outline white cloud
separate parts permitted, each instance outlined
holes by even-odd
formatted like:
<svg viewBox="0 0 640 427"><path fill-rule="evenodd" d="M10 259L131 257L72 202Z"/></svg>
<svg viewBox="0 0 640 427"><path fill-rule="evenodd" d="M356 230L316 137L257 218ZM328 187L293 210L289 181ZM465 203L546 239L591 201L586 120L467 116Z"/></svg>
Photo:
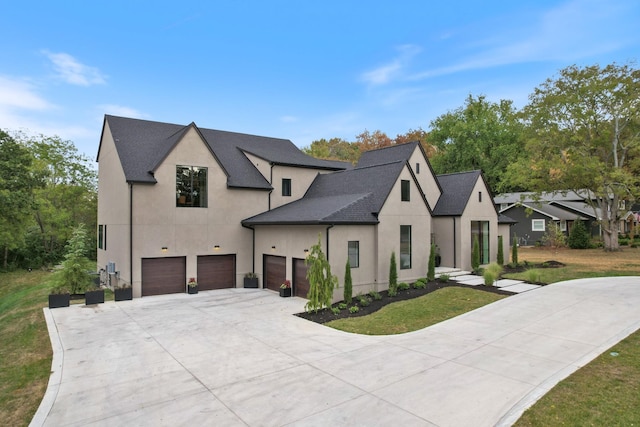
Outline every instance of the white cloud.
<svg viewBox="0 0 640 427"><path fill-rule="evenodd" d="M70 84L82 86L88 86L96 84L106 84L106 76L102 73L97 68L85 65L80 62L72 56L66 53L53 53L43 50L43 54L49 58L53 65L54 69L62 80Z"/></svg>
<svg viewBox="0 0 640 427"><path fill-rule="evenodd" d="M361 79L365 82L372 85L379 85L386 84L395 79L403 75L405 69L409 64L412 58L418 54L421 49L415 45L402 45L397 48L400 54L389 63L369 71L365 72L361 75Z"/></svg>
<svg viewBox="0 0 640 427"><path fill-rule="evenodd" d="M293 116L289 115L285 115L285 116L280 117L280 121L284 123L293 123L298 121L299 120L298 117Z"/></svg>
<svg viewBox="0 0 640 427"><path fill-rule="evenodd" d="M4 110L9 109L42 110L53 108L54 106L37 94L33 85L26 80L11 78L0 76L0 109Z"/></svg>
<svg viewBox="0 0 640 427"><path fill-rule="evenodd" d="M108 114L117 116L121 116L131 118L145 119L150 117L149 115L138 110L130 107L113 104L103 104L98 106L101 114L100 120L102 121L102 114Z"/></svg>

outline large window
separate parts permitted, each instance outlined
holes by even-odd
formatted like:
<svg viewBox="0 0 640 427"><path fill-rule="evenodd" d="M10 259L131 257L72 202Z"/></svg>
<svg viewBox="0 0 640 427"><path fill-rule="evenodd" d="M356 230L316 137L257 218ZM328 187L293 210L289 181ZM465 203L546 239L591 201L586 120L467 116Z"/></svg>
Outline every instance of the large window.
<svg viewBox="0 0 640 427"><path fill-rule="evenodd" d="M544 232L545 230L545 220L543 219L533 219L532 222L532 231L537 231Z"/></svg>
<svg viewBox="0 0 640 427"><path fill-rule="evenodd" d="M176 171L176 207L207 207L207 168L191 166L177 166Z"/></svg>
<svg viewBox="0 0 640 427"><path fill-rule="evenodd" d="M406 180L401 180L401 201L410 201L410 181Z"/></svg>
<svg viewBox="0 0 640 427"><path fill-rule="evenodd" d="M282 181L282 196L291 196L291 179L289 178L283 178Z"/></svg>
<svg viewBox="0 0 640 427"><path fill-rule="evenodd" d="M411 269L411 225L400 225L400 269Z"/></svg>
<svg viewBox="0 0 640 427"><path fill-rule="evenodd" d="M107 225L99 225L98 228L98 248L106 250L107 248Z"/></svg>
<svg viewBox="0 0 640 427"><path fill-rule="evenodd" d="M359 241L348 241L348 255L349 263L351 268L358 268L359 266Z"/></svg>
<svg viewBox="0 0 640 427"><path fill-rule="evenodd" d="M471 235L472 251L473 249L474 241L476 238L478 239L480 255L480 264L489 264L489 221L471 221Z"/></svg>

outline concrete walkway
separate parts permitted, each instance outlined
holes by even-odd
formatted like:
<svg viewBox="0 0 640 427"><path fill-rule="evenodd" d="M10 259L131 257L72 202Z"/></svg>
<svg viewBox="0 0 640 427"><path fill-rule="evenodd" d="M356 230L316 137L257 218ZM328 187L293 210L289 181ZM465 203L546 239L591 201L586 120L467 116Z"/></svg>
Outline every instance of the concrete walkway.
<svg viewBox="0 0 640 427"><path fill-rule="evenodd" d="M271 291L242 289L203 292L197 295L175 294L93 306L78 305L62 309L44 309L55 353L48 391L31 425L62 426L98 425L315 426L363 425L368 426L479 426L510 425L529 406L561 380L640 327L640 277L575 280L552 285L513 296L420 331L396 336L362 336L340 332L290 315L303 309L305 299L281 298Z"/></svg>

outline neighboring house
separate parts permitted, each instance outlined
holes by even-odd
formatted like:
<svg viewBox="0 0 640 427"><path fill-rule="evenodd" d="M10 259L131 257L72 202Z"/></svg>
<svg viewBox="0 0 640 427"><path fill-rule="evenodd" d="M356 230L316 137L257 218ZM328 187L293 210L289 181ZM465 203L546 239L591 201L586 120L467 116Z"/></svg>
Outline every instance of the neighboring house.
<svg viewBox="0 0 640 427"><path fill-rule="evenodd" d="M543 237L547 232L550 223L552 222L559 226L561 231L568 235L576 220L581 220L593 236L599 236L601 232L598 221L601 217L599 209L595 210L585 202L585 197L589 197L587 191L578 193L569 191L567 192L546 192L541 194L539 198L535 198L533 193L508 193L495 196L494 201L501 214L505 214L517 221L512 230L521 245L532 245L541 243Z"/></svg>
<svg viewBox="0 0 640 427"><path fill-rule="evenodd" d="M292 280L295 294L304 297L307 291L305 256L319 238L333 270L342 284L347 257L351 261L354 293L387 289L390 254L396 252L399 281L411 281L426 275L430 243L438 244L443 265L470 269L472 235L477 235L482 243L483 264L495 260L498 234L509 235L509 221L499 221L491 196L480 171L436 177L420 144L410 143L364 153L355 169L348 163L315 159L302 153L291 141L199 128L193 123L187 126L118 117L106 115L97 157L99 164L98 217L98 264L112 271L111 278L121 284L132 284L135 297L183 291L188 277L196 277L201 290L242 286L245 273L256 272L262 287L276 290L285 279Z"/></svg>

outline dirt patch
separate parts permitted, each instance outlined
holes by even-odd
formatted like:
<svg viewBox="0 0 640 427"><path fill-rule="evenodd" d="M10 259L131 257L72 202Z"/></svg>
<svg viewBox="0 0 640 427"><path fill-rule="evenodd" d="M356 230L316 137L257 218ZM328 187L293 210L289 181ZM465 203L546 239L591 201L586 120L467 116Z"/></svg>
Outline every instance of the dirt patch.
<svg viewBox="0 0 640 427"><path fill-rule="evenodd" d="M370 301L368 305L364 306L358 302L358 298L354 297L352 303L345 309L340 310L338 314L334 314L331 310L326 308L315 312L309 312L297 313L296 316L321 324L334 320L346 318L366 316L375 312L387 305L396 302L416 298L446 287L466 287L481 291L490 292L502 295L514 295L514 293L492 286L472 286L460 284L454 281L433 281L427 283L425 289L416 289L412 288L405 290L399 290L395 297L389 297L387 291L379 292L381 298L378 300L373 299L369 294L365 295ZM359 311L355 313L350 313L349 308L357 305ZM332 308L337 307L343 301L332 304Z"/></svg>

